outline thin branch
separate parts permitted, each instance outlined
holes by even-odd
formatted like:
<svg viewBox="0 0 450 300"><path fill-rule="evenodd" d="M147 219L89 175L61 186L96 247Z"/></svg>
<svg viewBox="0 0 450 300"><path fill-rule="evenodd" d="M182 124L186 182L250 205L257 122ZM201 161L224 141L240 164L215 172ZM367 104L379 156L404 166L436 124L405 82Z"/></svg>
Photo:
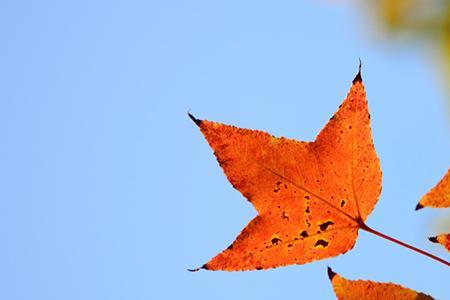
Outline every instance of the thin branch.
<svg viewBox="0 0 450 300"><path fill-rule="evenodd" d="M414 251L428 257L445 265L450 268L450 262L447 261L432 254L406 243L394 238L384 234L369 227L364 223L360 224L361 229L380 237L400 245L404 247Z"/></svg>

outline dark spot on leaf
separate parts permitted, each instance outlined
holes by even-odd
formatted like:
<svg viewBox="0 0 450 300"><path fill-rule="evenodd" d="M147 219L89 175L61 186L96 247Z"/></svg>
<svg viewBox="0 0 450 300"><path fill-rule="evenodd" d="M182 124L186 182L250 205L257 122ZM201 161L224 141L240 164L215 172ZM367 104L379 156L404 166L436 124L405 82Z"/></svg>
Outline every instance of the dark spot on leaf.
<svg viewBox="0 0 450 300"><path fill-rule="evenodd" d="M329 243L326 241L322 239L318 240L315 244L314 247L316 247L320 245L324 247L327 247Z"/></svg>
<svg viewBox="0 0 450 300"><path fill-rule="evenodd" d="M227 161L224 159L217 158L217 160L220 166L225 167L227 166Z"/></svg>
<svg viewBox="0 0 450 300"><path fill-rule="evenodd" d="M306 195L306 196L303 197L308 200L310 199L310 197Z"/></svg>
<svg viewBox="0 0 450 300"><path fill-rule="evenodd" d="M259 266L255 268L257 269L255 270L262 270L263 268Z"/></svg>
<svg viewBox="0 0 450 300"><path fill-rule="evenodd" d="M280 187L278 187L274 189L273 192L276 193L280 190Z"/></svg>
<svg viewBox="0 0 450 300"><path fill-rule="evenodd" d="M288 244L287 247L293 247L293 245L292 244Z"/></svg>
<svg viewBox="0 0 450 300"><path fill-rule="evenodd" d="M289 216L286 214L287 213L283 211L281 215L281 218L289 220Z"/></svg>
<svg viewBox="0 0 450 300"><path fill-rule="evenodd" d="M280 241L281 243L281 239L277 238L273 238L271 241L272 245L275 245L279 243Z"/></svg>
<svg viewBox="0 0 450 300"><path fill-rule="evenodd" d="M227 249L229 250L233 249L233 244L232 244L228 246Z"/></svg>
<svg viewBox="0 0 450 300"><path fill-rule="evenodd" d="M305 230L301 232L300 235L300 236L304 238L308 237L308 235L307 230L306 232Z"/></svg>
<svg viewBox="0 0 450 300"><path fill-rule="evenodd" d="M309 214L310 213L310 209L308 205L306 209L305 208L305 213Z"/></svg>
<svg viewBox="0 0 450 300"><path fill-rule="evenodd" d="M329 226L335 224L331 221L328 221L319 225L320 230L325 231L328 227Z"/></svg>
<svg viewBox="0 0 450 300"><path fill-rule="evenodd" d="M346 202L343 198L340 203L340 205L342 208L345 204Z"/></svg>

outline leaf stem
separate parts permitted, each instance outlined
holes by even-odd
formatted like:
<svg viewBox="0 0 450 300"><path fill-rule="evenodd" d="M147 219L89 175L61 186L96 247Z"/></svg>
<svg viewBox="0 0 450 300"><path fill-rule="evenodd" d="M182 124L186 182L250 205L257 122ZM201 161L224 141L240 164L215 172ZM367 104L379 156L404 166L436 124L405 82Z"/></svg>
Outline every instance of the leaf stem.
<svg viewBox="0 0 450 300"><path fill-rule="evenodd" d="M384 234L371 228L364 223L360 224L361 229L380 237L400 245L404 247L419 253L437 261L449 267L450 267L450 262L447 261L432 254L420 249L406 243L394 238Z"/></svg>

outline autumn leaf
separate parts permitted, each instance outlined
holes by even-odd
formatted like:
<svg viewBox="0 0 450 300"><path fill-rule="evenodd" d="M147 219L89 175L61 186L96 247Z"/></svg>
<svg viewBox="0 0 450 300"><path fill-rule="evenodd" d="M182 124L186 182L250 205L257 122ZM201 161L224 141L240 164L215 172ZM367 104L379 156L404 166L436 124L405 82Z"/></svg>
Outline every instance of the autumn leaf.
<svg viewBox="0 0 450 300"><path fill-rule="evenodd" d="M213 150L218 161L228 179L235 189L239 190L245 198L253 204L258 215L245 227L232 244L201 267L208 270L224 270L228 271L265 269L292 264L302 264L343 254L353 248L358 235L358 229L365 228L365 221L373 209L381 192L381 172L379 160L375 151L372 139L367 101L360 71L358 72L347 96L337 111L312 143L283 138L277 138L263 131L245 129L205 120L200 120L189 114L191 118L197 125Z"/></svg>
<svg viewBox="0 0 450 300"><path fill-rule="evenodd" d="M438 183L438 184L422 197L416 207L416 211L424 207L430 207L441 208L450 207L450 168L442 179Z"/></svg>
<svg viewBox="0 0 450 300"><path fill-rule="evenodd" d="M438 243L442 245L446 250L450 252L450 234L446 233L447 234L441 234L434 237L429 237L429 240L434 243Z"/></svg>
<svg viewBox="0 0 450 300"><path fill-rule="evenodd" d="M328 275L333 287L335 293L338 300L377 300L381 299L386 300L419 300L434 299L430 296L404 287L400 285L392 283L382 283L365 280L349 280L342 277L330 268L328 268Z"/></svg>

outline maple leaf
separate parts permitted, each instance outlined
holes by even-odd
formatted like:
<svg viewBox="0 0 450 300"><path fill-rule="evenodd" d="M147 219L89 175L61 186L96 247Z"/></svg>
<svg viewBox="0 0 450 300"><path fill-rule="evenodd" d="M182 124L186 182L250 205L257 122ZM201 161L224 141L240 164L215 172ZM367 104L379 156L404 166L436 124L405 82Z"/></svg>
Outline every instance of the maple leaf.
<svg viewBox="0 0 450 300"><path fill-rule="evenodd" d="M381 172L379 160L375 151L372 139L367 101L362 79L360 70L354 79L348 95L335 113L313 142L298 141L282 137L278 138L262 131L245 129L204 120L197 119L189 113L190 117L197 125L213 150L221 167L234 188L240 191L245 198L253 204L258 214L242 231L230 246L201 267L208 270L225 270L230 271L264 269L293 264L302 264L343 254L353 248L358 235L358 229L367 227L364 222L375 206L381 191Z"/></svg>
<svg viewBox="0 0 450 300"><path fill-rule="evenodd" d="M429 240L434 243L438 243L442 245L446 250L450 252L450 235L449 233L445 233L433 237L429 237Z"/></svg>
<svg viewBox="0 0 450 300"><path fill-rule="evenodd" d="M450 207L450 168L444 176L438 183L435 187L434 187L421 198L416 207L416 210L426 207L430 207L441 208Z"/></svg>
<svg viewBox="0 0 450 300"><path fill-rule="evenodd" d="M381 299L386 300L395 300L399 299L406 300L421 300L434 299L430 296L393 283L382 283L365 280L349 280L336 273L330 268L328 268L328 275L333 287L335 293L338 300L377 300Z"/></svg>

